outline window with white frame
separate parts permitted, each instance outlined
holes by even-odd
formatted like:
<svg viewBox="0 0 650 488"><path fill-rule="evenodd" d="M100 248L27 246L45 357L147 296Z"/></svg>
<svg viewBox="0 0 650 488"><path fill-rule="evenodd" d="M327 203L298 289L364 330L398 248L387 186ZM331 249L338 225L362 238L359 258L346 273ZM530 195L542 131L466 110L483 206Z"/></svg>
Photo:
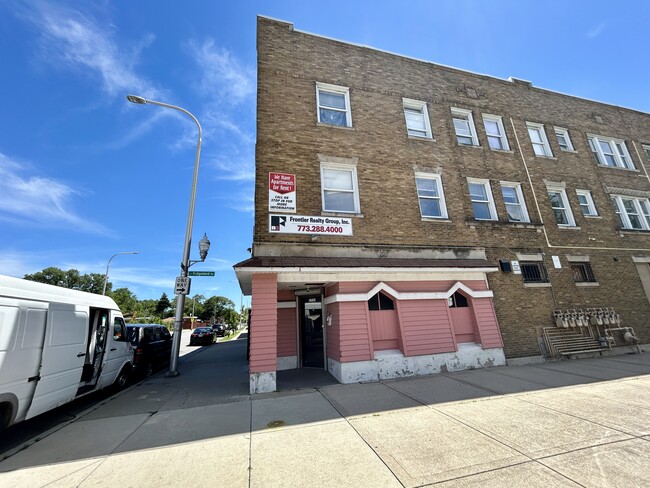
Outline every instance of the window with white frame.
<svg viewBox="0 0 650 488"><path fill-rule="evenodd" d="M502 195L506 209L508 221L513 222L529 222L529 218L522 191L521 184L517 183L508 182L500 181Z"/></svg>
<svg viewBox="0 0 650 488"><path fill-rule="evenodd" d="M551 149L545 132L543 124L534 123L530 122L526 122L527 127L530 139L536 156L547 157L553 157Z"/></svg>
<svg viewBox="0 0 650 488"><path fill-rule="evenodd" d="M650 203L647 198L636 198L625 196L613 195L612 199L620 227L624 229L643 230L650 230Z"/></svg>
<svg viewBox="0 0 650 488"><path fill-rule="evenodd" d="M547 186L548 195L557 224L562 227L575 227L575 221L570 207L565 188L561 187Z"/></svg>
<svg viewBox="0 0 650 488"><path fill-rule="evenodd" d="M597 211L590 191L577 189L576 192L581 209L584 216L590 217L599 216Z"/></svg>
<svg viewBox="0 0 650 488"><path fill-rule="evenodd" d="M420 173L416 173L416 184L420 210L422 218L447 218L447 212L441 180L441 176L437 174Z"/></svg>
<svg viewBox="0 0 650 488"><path fill-rule="evenodd" d="M594 155L598 164L602 166L615 167L630 169L635 169L624 141L623 140L593 135L588 135L588 140L590 148Z"/></svg>
<svg viewBox="0 0 650 488"><path fill-rule="evenodd" d="M409 136L425 138L433 138L428 115L426 102L425 102L403 98L403 107L407 128L407 132Z"/></svg>
<svg viewBox="0 0 650 488"><path fill-rule="evenodd" d="M502 120L502 117L493 115L483 114L483 118L486 134L490 148L496 150L510 150Z"/></svg>
<svg viewBox="0 0 650 488"><path fill-rule="evenodd" d="M563 128L559 127L554 127L554 129L558 144L561 150L566 151L575 151L571 141L569 134L568 129Z"/></svg>
<svg viewBox="0 0 650 488"><path fill-rule="evenodd" d="M468 184L475 220L497 220L497 215L489 181L490 180L473 179L468 178Z"/></svg>
<svg viewBox="0 0 650 488"><path fill-rule="evenodd" d="M460 109L451 107L451 111L453 122L458 144L465 145L477 146L479 145L471 110Z"/></svg>
<svg viewBox="0 0 650 488"><path fill-rule="evenodd" d="M346 127L352 127L349 93L349 88L322 83L316 83L317 104L318 112L318 122L324 124Z"/></svg>
<svg viewBox="0 0 650 488"><path fill-rule="evenodd" d="M321 179L323 211L329 212L358 213L360 212L356 166L334 163L321 163Z"/></svg>

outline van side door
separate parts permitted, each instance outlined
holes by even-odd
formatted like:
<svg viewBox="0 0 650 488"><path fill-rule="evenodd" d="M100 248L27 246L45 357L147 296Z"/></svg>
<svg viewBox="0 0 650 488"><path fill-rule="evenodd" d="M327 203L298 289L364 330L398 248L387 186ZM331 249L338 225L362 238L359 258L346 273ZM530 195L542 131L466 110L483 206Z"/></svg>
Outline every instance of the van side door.
<svg viewBox="0 0 650 488"><path fill-rule="evenodd" d="M127 329L123 317L113 314L113 320L108 334L107 343L107 349L104 356L104 362L99 386L103 388L112 384L126 362L132 363L133 352L131 343L128 339Z"/></svg>
<svg viewBox="0 0 650 488"><path fill-rule="evenodd" d="M89 324L89 307L69 304L51 303L49 308L38 384L35 390L33 401L26 418L31 418L74 399L78 390L87 351Z"/></svg>

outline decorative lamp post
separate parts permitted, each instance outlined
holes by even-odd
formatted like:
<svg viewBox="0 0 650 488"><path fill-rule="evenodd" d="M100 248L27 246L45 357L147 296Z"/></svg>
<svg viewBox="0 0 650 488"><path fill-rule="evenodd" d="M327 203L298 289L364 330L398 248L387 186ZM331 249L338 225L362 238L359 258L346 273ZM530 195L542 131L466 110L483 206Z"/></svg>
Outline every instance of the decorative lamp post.
<svg viewBox="0 0 650 488"><path fill-rule="evenodd" d="M196 124L198 131L197 147L195 156L194 171L186 229L182 261L180 265L181 271L180 275L176 280L175 292L177 297L173 339L168 376L178 376L178 361L180 349L185 298L190 288L190 280L188 276L189 267L194 263L204 261L207 256L210 244L206 234L199 243L200 260L190 261L190 252L196 194L202 139L202 129L199 122L193 114L183 108L133 95L128 95L127 100L133 103L157 105L179 111L189 116Z"/></svg>

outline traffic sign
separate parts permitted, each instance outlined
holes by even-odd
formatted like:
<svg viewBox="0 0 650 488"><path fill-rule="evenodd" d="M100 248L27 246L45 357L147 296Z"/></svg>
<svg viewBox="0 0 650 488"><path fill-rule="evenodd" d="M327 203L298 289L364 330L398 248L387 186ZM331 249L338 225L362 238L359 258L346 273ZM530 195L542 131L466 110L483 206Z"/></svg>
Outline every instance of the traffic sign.
<svg viewBox="0 0 650 488"><path fill-rule="evenodd" d="M184 277L180 276L176 278L174 294L179 295L188 295L190 290L191 281L189 277Z"/></svg>
<svg viewBox="0 0 650 488"><path fill-rule="evenodd" d="M189 276L215 276L215 272L213 271L190 271L189 274Z"/></svg>

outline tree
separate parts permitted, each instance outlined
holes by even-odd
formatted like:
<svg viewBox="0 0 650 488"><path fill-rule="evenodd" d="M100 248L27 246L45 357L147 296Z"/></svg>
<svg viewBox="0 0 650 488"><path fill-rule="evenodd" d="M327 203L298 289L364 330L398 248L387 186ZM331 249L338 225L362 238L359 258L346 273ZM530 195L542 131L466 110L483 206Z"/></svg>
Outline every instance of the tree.
<svg viewBox="0 0 650 488"><path fill-rule="evenodd" d="M160 317L165 318L167 310L171 307L171 302L164 291L157 303L155 310L155 314Z"/></svg>
<svg viewBox="0 0 650 488"><path fill-rule="evenodd" d="M235 309L235 304L228 298L221 296L213 296L205 301L202 313L199 318L206 321L219 321L229 323L232 319L232 315L238 315ZM232 323L236 323L236 320Z"/></svg>
<svg viewBox="0 0 650 488"><path fill-rule="evenodd" d="M24 275L24 279L87 292L101 294L103 289L104 275L95 273L81 275L78 270L72 269L65 271L55 267L47 267L41 271L31 274ZM107 283L107 291L112 288L112 283Z"/></svg>
<svg viewBox="0 0 650 488"><path fill-rule="evenodd" d="M127 288L118 288L109 295L116 303L124 315L130 315L138 311L137 309L138 301L135 295Z"/></svg>

